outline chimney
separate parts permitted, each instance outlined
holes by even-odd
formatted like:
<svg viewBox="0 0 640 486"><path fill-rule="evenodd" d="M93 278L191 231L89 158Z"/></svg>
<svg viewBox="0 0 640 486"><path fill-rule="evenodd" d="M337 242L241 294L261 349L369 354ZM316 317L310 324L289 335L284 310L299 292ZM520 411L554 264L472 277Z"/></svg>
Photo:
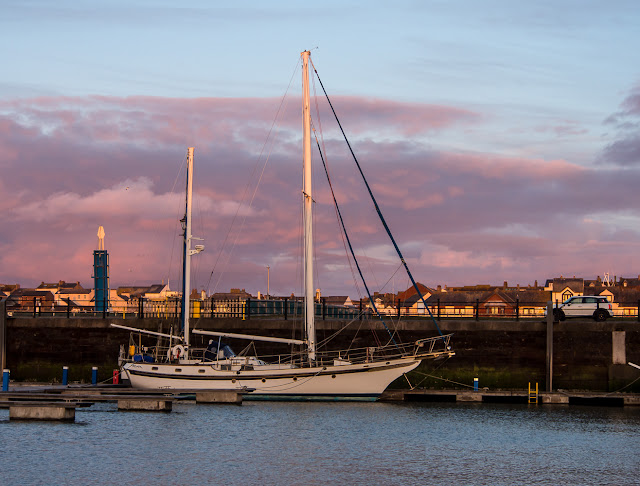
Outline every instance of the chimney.
<svg viewBox="0 0 640 486"><path fill-rule="evenodd" d="M442 287L441 285L437 285L437 291L440 292L442 291Z"/></svg>
<svg viewBox="0 0 640 486"><path fill-rule="evenodd" d="M504 281L503 286L504 289L507 289L508 285L508 282L506 281Z"/></svg>

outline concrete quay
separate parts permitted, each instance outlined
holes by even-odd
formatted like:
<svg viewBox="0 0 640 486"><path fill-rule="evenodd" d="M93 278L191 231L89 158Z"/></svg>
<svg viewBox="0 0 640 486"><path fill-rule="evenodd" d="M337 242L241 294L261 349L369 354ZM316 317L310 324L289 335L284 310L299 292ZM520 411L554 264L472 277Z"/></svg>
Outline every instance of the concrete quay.
<svg viewBox="0 0 640 486"><path fill-rule="evenodd" d="M73 387L50 386L46 385L18 387L22 390L0 392L0 408L10 408L10 420L43 420L74 421L76 407L90 407L96 402L116 402L118 411L150 411L171 412L174 400L194 400L199 403L242 405L242 393L235 390L135 390L130 388L109 386Z"/></svg>
<svg viewBox="0 0 640 486"><path fill-rule="evenodd" d="M387 390L380 397L380 401L389 402L427 402L488 403L540 404L551 405L555 404L568 405L617 406L640 406L640 394L632 393L600 393L577 391L538 392L537 399L526 390L457 390L453 389L447 390L415 389L413 390Z"/></svg>

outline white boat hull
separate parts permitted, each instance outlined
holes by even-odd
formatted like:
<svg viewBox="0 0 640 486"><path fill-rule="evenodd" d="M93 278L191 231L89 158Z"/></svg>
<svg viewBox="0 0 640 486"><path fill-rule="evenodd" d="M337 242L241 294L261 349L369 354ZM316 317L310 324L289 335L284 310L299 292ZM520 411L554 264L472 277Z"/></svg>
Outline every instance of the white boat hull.
<svg viewBox="0 0 640 486"><path fill-rule="evenodd" d="M284 399L318 399L375 400L387 387L394 380L417 367L422 359L415 357L406 357L378 362L295 368L275 365L259 366L252 370L224 370L214 364L204 363L143 363L137 362L124 364L123 369L132 386L139 389L202 390L248 390L245 398Z"/></svg>

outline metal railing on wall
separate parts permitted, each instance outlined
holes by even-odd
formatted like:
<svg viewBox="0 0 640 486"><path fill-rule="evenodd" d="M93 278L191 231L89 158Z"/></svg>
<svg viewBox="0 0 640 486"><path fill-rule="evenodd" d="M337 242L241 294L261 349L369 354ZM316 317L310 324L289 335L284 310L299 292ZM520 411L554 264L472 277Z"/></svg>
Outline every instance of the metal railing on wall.
<svg viewBox="0 0 640 486"><path fill-rule="evenodd" d="M93 306L79 306L60 302L12 300L10 295L6 300L6 314L11 317L52 317L65 318L84 317L132 319L141 318L179 319L181 312L180 301L175 299L161 301L142 298L122 304L111 303L102 310L96 312ZM276 317L284 320L298 318L304 315L304 302L300 299L294 298L272 299L220 299L210 298L202 300L190 300L190 318L231 318L244 319ZM432 315L437 319L492 319L539 319L545 317L546 306L536 302L517 301L513 303L493 302L456 302L450 301L442 302L438 299L427 303ZM315 304L316 319L360 319L373 315L373 310L361 302L354 306L328 304L323 298ZM410 307L400 303L393 305L379 305L378 309L382 315L399 318L426 318L430 315L425 308L416 306ZM614 305L613 312L615 317L640 319L640 300L634 306Z"/></svg>

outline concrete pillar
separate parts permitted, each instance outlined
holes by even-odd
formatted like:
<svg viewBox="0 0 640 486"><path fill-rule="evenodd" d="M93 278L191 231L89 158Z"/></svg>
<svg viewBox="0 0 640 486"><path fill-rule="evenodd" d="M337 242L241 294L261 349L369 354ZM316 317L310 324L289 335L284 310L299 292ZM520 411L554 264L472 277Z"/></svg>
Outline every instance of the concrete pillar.
<svg viewBox="0 0 640 486"><path fill-rule="evenodd" d="M625 331L612 331L612 364L617 365L626 365L626 346L625 342L626 340Z"/></svg>
<svg viewBox="0 0 640 486"><path fill-rule="evenodd" d="M27 403L23 404L12 404L10 407L10 420L44 420L71 421L75 421L75 405L69 404L50 404Z"/></svg>
<svg viewBox="0 0 640 486"><path fill-rule="evenodd" d="M481 393L466 392L462 392L457 394L456 395L456 401L459 402L481 402L483 401L483 397Z"/></svg>
<svg viewBox="0 0 640 486"><path fill-rule="evenodd" d="M546 391L551 392L553 388L552 378L553 376L553 327L554 323L553 306L553 302L547 302L547 314L546 318L547 322L546 343Z"/></svg>
<svg viewBox="0 0 640 486"><path fill-rule="evenodd" d="M210 390L208 391L196 392L196 403L206 403L229 404L233 404L242 405L242 394L233 390Z"/></svg>
<svg viewBox="0 0 640 486"><path fill-rule="evenodd" d="M134 398L129 399L121 399L117 401L118 411L163 411L170 412L172 409L172 400L163 398L150 398L146 399Z"/></svg>

